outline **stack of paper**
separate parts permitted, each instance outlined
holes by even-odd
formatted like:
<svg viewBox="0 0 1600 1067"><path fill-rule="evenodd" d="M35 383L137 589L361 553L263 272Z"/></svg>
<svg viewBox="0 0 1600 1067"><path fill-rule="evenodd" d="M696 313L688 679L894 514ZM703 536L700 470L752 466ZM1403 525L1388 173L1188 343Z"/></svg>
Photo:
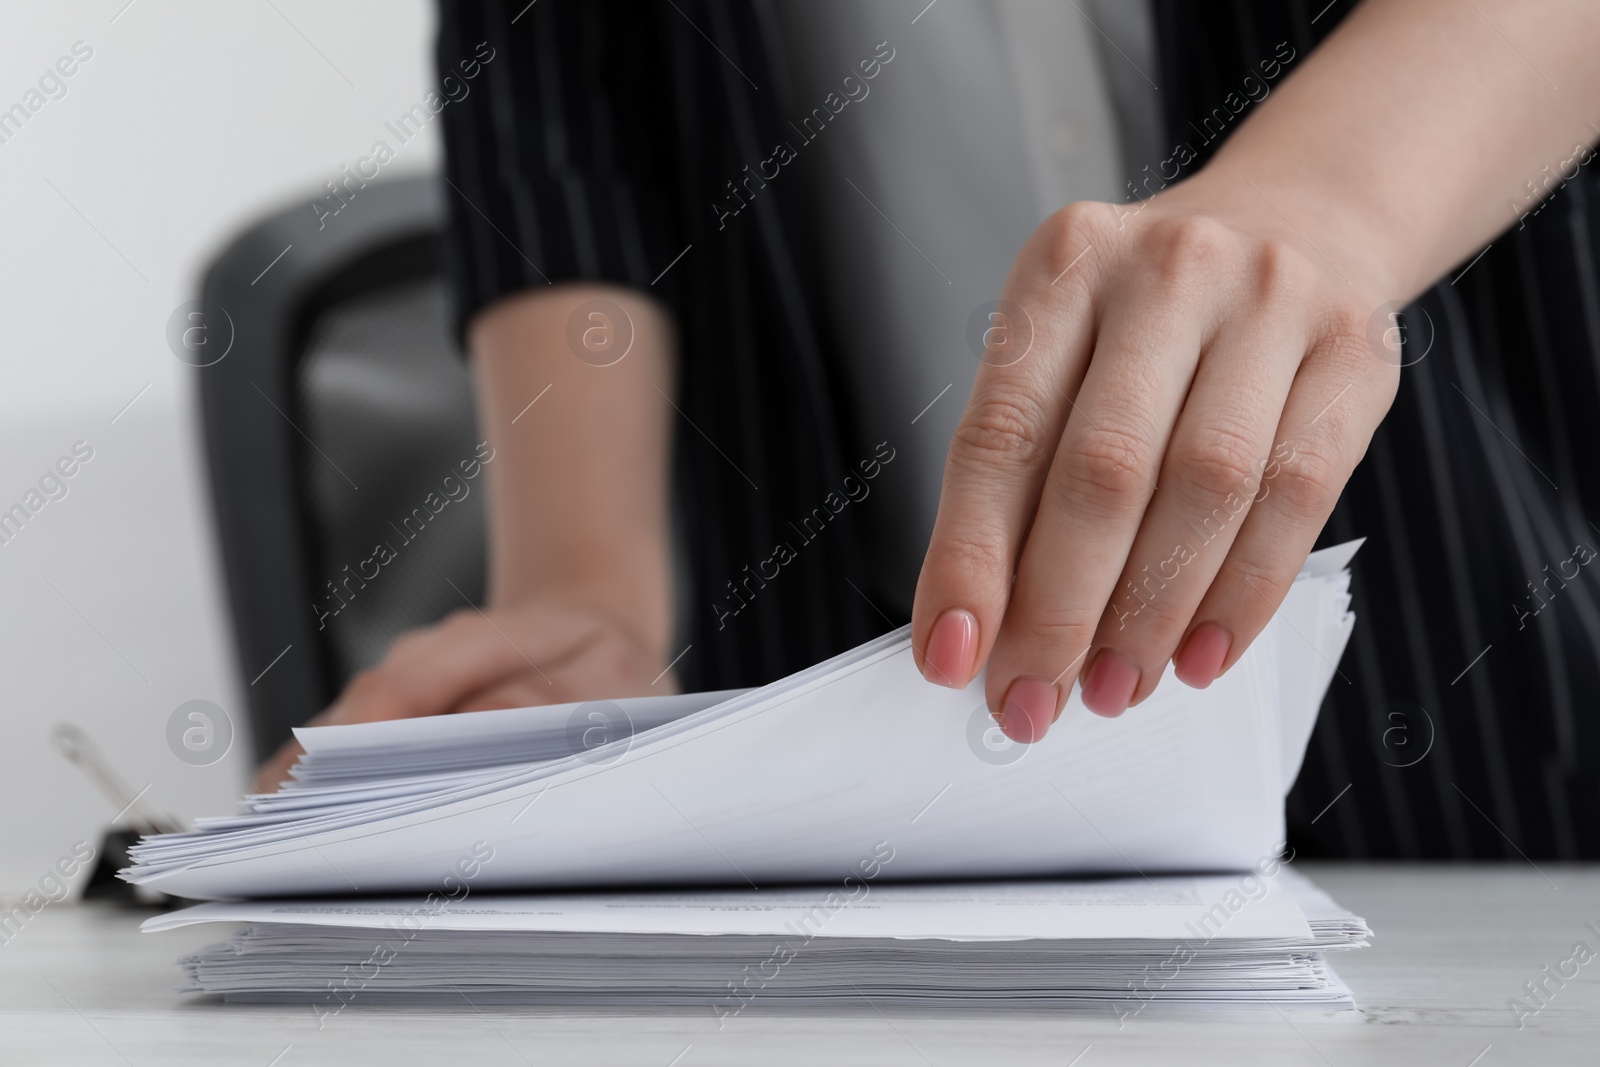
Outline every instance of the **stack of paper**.
<svg viewBox="0 0 1600 1067"><path fill-rule="evenodd" d="M1349 993L1323 963L1321 952L1364 944L1368 929L1296 873L1273 863L1270 875L919 884L858 883L843 887L586 895L481 896L434 910L416 898L204 905L146 923L153 930L213 921L249 923L230 940L181 961L188 979L185 989L245 1001L625 1004L708 1006L719 1015L735 1015L757 999L818 1002L853 1001L1107 1003L1126 1013L1147 1002L1286 1003L1327 1008L1349 1006Z"/></svg>
<svg viewBox="0 0 1600 1067"><path fill-rule="evenodd" d="M1074 697L1051 734L1032 747L1008 743L986 711L981 677L962 693L927 684L916 672L905 630L757 690L554 706L296 731L307 752L282 794L247 798L241 815L201 821L195 832L146 838L123 877L176 895L202 899L378 893L428 894L414 901L206 906L153 924L230 919L253 923L226 946L188 961L193 989L241 995L322 997L327 977L399 918L420 909L403 964L391 961L371 987L435 997L454 985L512 998L699 999L766 961L784 924L830 900L851 897L772 984L802 998L853 995L845 978L890 997L1099 999L1126 990L1128 976L1186 943L1194 954L1161 997L1218 998L1254 994L1325 1003L1345 997L1319 952L1363 941L1365 926L1295 879L1277 904L1225 909L1227 931L1183 934L1230 881L1156 878L1159 873L1261 870L1282 848L1282 807L1351 627L1346 566L1358 544L1313 554L1273 622L1231 672L1201 692L1166 678L1153 698L1114 721L1092 716ZM733 894L485 897L483 891L676 885L736 885ZM1135 876L1135 881L996 882L1067 875ZM891 886L900 880L991 879L961 886Z"/></svg>

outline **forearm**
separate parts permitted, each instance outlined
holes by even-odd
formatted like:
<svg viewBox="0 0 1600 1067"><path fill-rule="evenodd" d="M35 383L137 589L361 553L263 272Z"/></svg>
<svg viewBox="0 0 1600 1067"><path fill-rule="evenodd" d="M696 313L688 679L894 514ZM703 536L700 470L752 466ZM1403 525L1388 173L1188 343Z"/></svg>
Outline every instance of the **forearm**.
<svg viewBox="0 0 1600 1067"><path fill-rule="evenodd" d="M581 604L609 614L653 651L663 651L671 636L672 598L669 546L669 471L675 362L670 321L660 305L636 292L600 285L576 284L534 291L493 305L473 319L469 340L478 386L480 419L496 457L490 466L489 604L502 608L536 599ZM569 345L569 321L585 300L606 299L632 322L633 339L624 356L607 366L610 355L580 357ZM586 319L580 329L614 330L609 342L623 336L625 322Z"/></svg>
<svg viewBox="0 0 1600 1067"><path fill-rule="evenodd" d="M1341 274L1361 274L1392 298L1412 297L1517 220L1512 204L1527 204L1530 180L1542 196L1548 178L1600 135L1600 64L1593 58L1600 43L1600 5L1585 0L1368 0L1266 100L1203 171L1211 189L1241 203L1266 198Z"/></svg>

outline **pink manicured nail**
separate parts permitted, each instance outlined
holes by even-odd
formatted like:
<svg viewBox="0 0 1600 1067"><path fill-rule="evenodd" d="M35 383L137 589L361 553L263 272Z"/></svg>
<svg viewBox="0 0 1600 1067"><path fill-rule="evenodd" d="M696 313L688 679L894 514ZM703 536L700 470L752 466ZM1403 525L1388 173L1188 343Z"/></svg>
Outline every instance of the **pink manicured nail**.
<svg viewBox="0 0 1600 1067"><path fill-rule="evenodd" d="M1232 638L1228 631L1217 623L1207 621L1197 626L1188 636L1174 661L1175 673L1186 685L1203 690L1216 679L1230 650Z"/></svg>
<svg viewBox="0 0 1600 1067"><path fill-rule="evenodd" d="M1081 687L1081 698L1084 705L1097 714L1107 717L1116 717L1125 711L1137 688L1142 672L1129 658L1107 647L1097 654Z"/></svg>
<svg viewBox="0 0 1600 1067"><path fill-rule="evenodd" d="M955 689L963 689L971 679L978 643L978 628L976 618L970 613L961 609L948 609L938 618L929 639L924 657L925 675L930 681Z"/></svg>
<svg viewBox="0 0 1600 1067"><path fill-rule="evenodd" d="M1059 689L1055 684L1032 677L1021 677L1012 682L1005 696L999 723L1004 734L1012 740L1021 743L1033 743L1043 738L1054 718L1059 698Z"/></svg>

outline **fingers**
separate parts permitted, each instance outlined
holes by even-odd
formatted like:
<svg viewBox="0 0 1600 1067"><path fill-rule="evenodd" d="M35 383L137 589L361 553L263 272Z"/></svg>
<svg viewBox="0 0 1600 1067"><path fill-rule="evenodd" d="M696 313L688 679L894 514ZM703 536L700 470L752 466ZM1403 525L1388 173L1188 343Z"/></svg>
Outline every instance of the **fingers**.
<svg viewBox="0 0 1600 1067"><path fill-rule="evenodd" d="M675 675L669 670L659 670L645 651L618 634L605 639L586 642L572 654L562 658L546 675L530 669L518 671L461 700L451 711L462 712L574 702L591 699L613 699L636 696L673 694L679 691Z"/></svg>
<svg viewBox="0 0 1600 1067"><path fill-rule="evenodd" d="M1208 326L1197 295L1158 283L1107 311L1089 368L1052 462L1017 570L1017 580L989 666L986 691L992 707L1001 707L1001 728L1016 741L1032 741L1042 737L1058 713L1083 662L1153 495L1168 437L1184 401ZM1127 670L1111 686L1131 690L1138 677Z"/></svg>
<svg viewBox="0 0 1600 1067"><path fill-rule="evenodd" d="M266 794L276 792L289 777L289 770L305 751L298 742L292 738L286 742L266 761L258 769L253 780L253 788L256 793Z"/></svg>
<svg viewBox="0 0 1600 1067"><path fill-rule="evenodd" d="M532 605L491 615L474 609L455 613L440 624L403 635L379 665L355 676L334 703L309 725L334 725L455 712L538 705L592 698L676 692L676 679L625 631L598 616L559 605ZM291 739L258 770L254 785L259 792L275 792L303 750Z"/></svg>
<svg viewBox="0 0 1600 1067"><path fill-rule="evenodd" d="M334 725L445 713L469 695L486 689L530 662L529 657L486 617L477 611L457 612L439 624L405 634L394 643L385 659L378 666L354 675L333 704L307 725ZM253 786L261 793L276 792L304 749L293 738L280 747L257 771ZM524 644L541 644L523 637Z"/></svg>
<svg viewBox="0 0 1600 1067"><path fill-rule="evenodd" d="M353 677L335 702L307 725L337 725L444 713L448 711L521 706L550 702L536 698L538 689L550 690L524 655L497 624L476 612L459 612L436 626L406 634L396 641L382 663ZM291 738L257 772L254 785L258 793L276 792L304 748ZM471 708L459 705L474 694L481 694ZM514 675L515 689L507 678Z"/></svg>
<svg viewBox="0 0 1600 1067"><path fill-rule="evenodd" d="M1309 339L1293 303L1303 289L1290 266L1258 280L1255 304L1225 323L1202 356L1161 465L1160 487L1146 512L1131 551L1098 627L1083 673L1082 700L1091 711L1110 717L1143 700L1155 689L1201 601L1243 528L1269 463L1274 434ZM1216 670L1232 645L1229 634L1208 630L1195 637L1190 657L1197 675Z"/></svg>
<svg viewBox="0 0 1600 1067"><path fill-rule="evenodd" d="M919 669L930 682L963 689L986 661L1005 614L1021 544L1066 417L1067 401L1081 380L1093 337L1090 273L1094 262L1075 263L1100 237L1104 205L1072 205L1039 229L1019 257L999 306L1005 335L992 330L973 390L950 447L935 525L918 583L913 614L913 648ZM1018 330L1026 331L1029 347L1014 357L998 340L1015 345Z"/></svg>
<svg viewBox="0 0 1600 1067"><path fill-rule="evenodd" d="M1174 662L1179 679L1202 688L1237 661L1273 616L1289 590L1397 388L1399 369L1372 358L1358 321L1342 321L1328 328L1314 345L1295 380L1278 426L1276 441L1262 475L1260 492L1223 564L1197 608Z"/></svg>
<svg viewBox="0 0 1600 1067"><path fill-rule="evenodd" d="M264 761L258 769L252 783L255 791L264 794L277 792L290 777L290 770L305 751L297 739L292 736L284 742L268 760ZM335 707L330 707L308 721L307 726L320 726L329 724Z"/></svg>
<svg viewBox="0 0 1600 1067"><path fill-rule="evenodd" d="M458 713L509 708L530 707L551 703L565 702L566 694L552 694L552 686L531 671L524 671L512 675L468 696L449 709L451 713Z"/></svg>
<svg viewBox="0 0 1600 1067"><path fill-rule="evenodd" d="M451 711L461 712L646 695L667 695L678 691L676 676L668 669L662 669L651 654L620 629L596 631L579 639L551 661L547 671L526 666L462 699Z"/></svg>
<svg viewBox="0 0 1600 1067"><path fill-rule="evenodd" d="M1329 294L1319 268L1293 246L1194 215L1173 215L1143 224L1137 240L1110 243L1104 276L1087 280L1076 306L1028 282L1021 255L1007 291L1061 311L1054 328L1038 331L1047 348L1028 370L983 368L952 450L938 522L918 591L913 636L925 677L960 685L987 661L986 698L1013 740L1036 741L1060 712L1075 677L1090 710L1113 716L1150 695L1171 661L1181 679L1202 687L1237 660L1281 602L1395 390L1394 370L1369 358L1362 315L1349 314L1349 294ZM1330 407L1348 386L1349 413L1333 417ZM1062 425L1057 443L1040 448L1055 423Z"/></svg>
<svg viewBox="0 0 1600 1067"><path fill-rule="evenodd" d="M468 697L519 671L537 673L546 666L541 662L556 646L551 636L539 633L536 627L523 626L507 631L511 623L503 615L499 624L477 610L459 611L437 626L411 632L398 639L381 664L354 677L331 710L330 721L340 724L445 713ZM559 636L564 643L575 640L569 633Z"/></svg>

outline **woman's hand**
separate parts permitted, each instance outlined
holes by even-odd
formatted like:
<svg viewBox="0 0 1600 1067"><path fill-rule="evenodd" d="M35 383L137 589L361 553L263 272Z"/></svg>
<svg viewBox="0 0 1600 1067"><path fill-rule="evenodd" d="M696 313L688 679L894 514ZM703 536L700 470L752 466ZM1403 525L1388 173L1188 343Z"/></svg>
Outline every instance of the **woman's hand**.
<svg viewBox="0 0 1600 1067"><path fill-rule="evenodd" d="M1111 716L1150 694L1170 658L1184 682L1203 687L1238 660L1280 602L1397 389L1398 365L1385 333L1396 309L1506 229L1527 203L1568 182L1600 132L1589 113L1600 94L1600 7L1585 0L1372 0L1359 6L1241 123L1202 172L1138 205L1075 204L1050 218L1015 261L999 312L1013 320L981 370L949 454L940 509L914 606L914 646L929 680L961 686L988 662L987 697L1008 735L1023 741L1042 737L1079 675L1085 705Z"/></svg>
<svg viewBox="0 0 1600 1067"><path fill-rule="evenodd" d="M617 622L589 609L556 604L534 603L507 610L460 610L437 624L409 632L396 641L381 664L354 676L336 702L307 725L337 725L439 714L677 692L676 680L661 661L662 656ZM276 790L304 749L292 739L258 770L254 789L265 794Z"/></svg>
<svg viewBox="0 0 1600 1067"><path fill-rule="evenodd" d="M676 364L667 312L645 295L611 287L573 284L532 291L495 302L473 318L469 339L479 400L479 424L490 441L488 603L400 637L380 665L357 676L312 726L677 691L668 665L673 618L667 496L671 404ZM257 791L275 791L302 750L291 740L257 774ZM631 337L624 356L614 356L609 341Z"/></svg>
<svg viewBox="0 0 1600 1067"><path fill-rule="evenodd" d="M960 688L987 663L986 697L1008 737L1025 742L1038 740L1060 713L1075 677L1089 709L1113 717L1151 694L1170 660L1185 683L1203 688L1238 660L1278 607L1396 392L1398 364L1368 338L1370 321L1394 290L1351 242L1310 217L1286 218L1247 178L1213 179L1210 171L1139 204L1078 203L1061 210L1034 233L1015 261L989 332L984 361L949 452L937 522L917 588L913 645L927 679Z"/></svg>

